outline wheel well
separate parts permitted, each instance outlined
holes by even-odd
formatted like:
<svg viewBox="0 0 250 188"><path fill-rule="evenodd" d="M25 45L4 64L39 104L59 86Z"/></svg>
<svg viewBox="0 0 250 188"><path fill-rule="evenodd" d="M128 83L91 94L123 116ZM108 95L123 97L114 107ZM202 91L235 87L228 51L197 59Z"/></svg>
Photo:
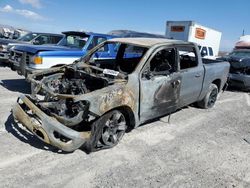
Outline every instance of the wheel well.
<svg viewBox="0 0 250 188"><path fill-rule="evenodd" d="M113 110L120 110L118 111L122 112L126 119L126 122L130 123L128 125L128 127L127 132L131 131L135 126L135 118L134 114L132 110L129 106L122 106L115 108L109 111L109 112ZM107 111L106 113L108 113Z"/></svg>
<svg viewBox="0 0 250 188"><path fill-rule="evenodd" d="M217 79L212 82L212 83L216 85L218 89L219 92L221 88L221 80L219 79Z"/></svg>

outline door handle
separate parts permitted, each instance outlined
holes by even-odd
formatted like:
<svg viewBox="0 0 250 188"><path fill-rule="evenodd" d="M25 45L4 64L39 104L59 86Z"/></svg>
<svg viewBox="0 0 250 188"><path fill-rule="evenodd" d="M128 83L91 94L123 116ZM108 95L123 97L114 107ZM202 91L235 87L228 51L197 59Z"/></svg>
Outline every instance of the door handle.
<svg viewBox="0 0 250 188"><path fill-rule="evenodd" d="M178 85L176 86L180 85L180 80L176 80L178 81L175 81L175 85Z"/></svg>
<svg viewBox="0 0 250 188"><path fill-rule="evenodd" d="M172 82L172 87L175 88L179 86L180 84L180 80L175 80L177 81Z"/></svg>
<svg viewBox="0 0 250 188"><path fill-rule="evenodd" d="M201 74L196 74L195 77L197 78L201 77Z"/></svg>

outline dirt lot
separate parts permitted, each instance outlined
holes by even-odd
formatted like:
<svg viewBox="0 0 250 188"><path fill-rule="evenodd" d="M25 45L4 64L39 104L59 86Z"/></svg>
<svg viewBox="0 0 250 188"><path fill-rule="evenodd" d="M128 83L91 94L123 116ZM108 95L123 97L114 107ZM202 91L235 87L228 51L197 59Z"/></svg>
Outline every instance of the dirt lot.
<svg viewBox="0 0 250 188"><path fill-rule="evenodd" d="M250 187L250 97L248 93L228 91L222 94L215 107L210 110L203 110L192 107L188 107L177 112L171 116L171 123L167 123L168 117L162 118L158 121L142 126L125 135L120 144L115 148L87 154L80 150L67 154L61 153L54 149L49 148L14 122L10 113L11 107L21 93L29 93L29 86L24 79L8 68L0 66L0 187L85 187L202 187Z"/></svg>

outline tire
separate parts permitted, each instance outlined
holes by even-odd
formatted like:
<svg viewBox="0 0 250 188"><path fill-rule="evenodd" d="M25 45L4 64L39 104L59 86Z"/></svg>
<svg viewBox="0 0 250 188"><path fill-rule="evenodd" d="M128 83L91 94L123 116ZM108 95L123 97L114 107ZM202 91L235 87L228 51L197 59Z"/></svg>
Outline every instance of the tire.
<svg viewBox="0 0 250 188"><path fill-rule="evenodd" d="M206 95L203 99L204 100L202 100L197 103L200 108L207 109L212 108L215 104L216 101L218 97L218 87L214 84L210 84L209 89Z"/></svg>
<svg viewBox="0 0 250 188"><path fill-rule="evenodd" d="M125 115L121 112L117 110L114 110L107 113L102 116L92 124L91 132L91 136L88 142L83 147L86 151L88 153L102 149L106 149L111 148L117 145L118 143L122 138L125 133L128 126L127 123Z"/></svg>
<svg viewBox="0 0 250 188"><path fill-rule="evenodd" d="M16 71L16 69L15 69L13 64L11 62L10 67L10 68L12 71Z"/></svg>

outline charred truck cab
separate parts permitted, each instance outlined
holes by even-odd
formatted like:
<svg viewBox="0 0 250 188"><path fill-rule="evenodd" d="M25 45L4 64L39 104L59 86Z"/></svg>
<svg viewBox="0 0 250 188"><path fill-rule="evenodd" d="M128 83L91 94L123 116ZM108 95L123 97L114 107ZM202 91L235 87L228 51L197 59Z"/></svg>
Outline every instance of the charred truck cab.
<svg viewBox="0 0 250 188"><path fill-rule="evenodd" d="M65 151L73 151L79 148L83 148L90 152L115 146L122 138L128 129L134 128L151 119L173 112L182 107L198 101L200 106L204 108L212 108L219 94L227 79L229 68L228 62L221 62L213 60L206 60L206 64L203 64L196 44L173 40L145 38L115 38L102 43L92 50L78 62L60 68L56 68L33 74L28 77L32 84L32 95L19 97L18 101L13 110L14 117L39 138L45 142ZM116 51L116 56L111 58L102 58L103 49L108 45L112 45Z"/></svg>

